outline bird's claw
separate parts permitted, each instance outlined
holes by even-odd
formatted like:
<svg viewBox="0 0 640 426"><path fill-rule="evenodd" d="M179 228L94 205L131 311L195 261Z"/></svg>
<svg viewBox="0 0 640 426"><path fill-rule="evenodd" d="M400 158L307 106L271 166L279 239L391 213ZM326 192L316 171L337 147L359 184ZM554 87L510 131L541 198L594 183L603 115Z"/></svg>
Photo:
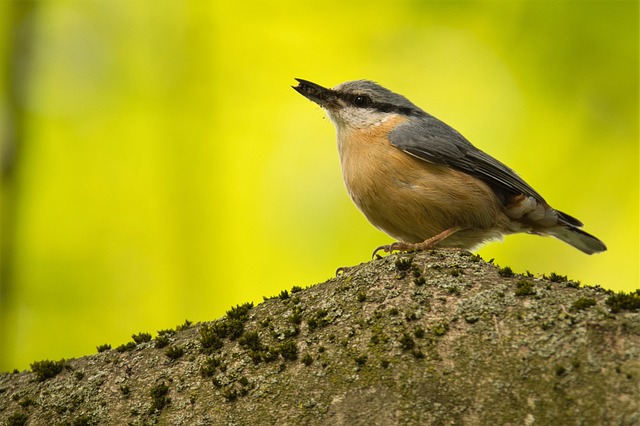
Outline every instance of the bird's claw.
<svg viewBox="0 0 640 426"><path fill-rule="evenodd" d="M391 245L383 245L378 247L373 251L372 255L372 259L375 259L378 252L381 251L390 253L392 249L391 250ZM380 258L379 254L378 257L379 258Z"/></svg>
<svg viewBox="0 0 640 426"><path fill-rule="evenodd" d="M380 246L375 249L372 255L372 258L375 258L378 252L381 251L391 254L393 251L414 251L415 249L414 244L409 244L397 241L391 244L387 245Z"/></svg>

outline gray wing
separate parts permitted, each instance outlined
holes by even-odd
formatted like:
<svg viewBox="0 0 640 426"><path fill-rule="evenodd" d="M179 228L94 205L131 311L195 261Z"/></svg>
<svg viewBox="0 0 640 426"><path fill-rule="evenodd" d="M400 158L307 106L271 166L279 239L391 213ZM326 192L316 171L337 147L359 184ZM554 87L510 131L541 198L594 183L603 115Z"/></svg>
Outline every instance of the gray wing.
<svg viewBox="0 0 640 426"><path fill-rule="evenodd" d="M481 179L502 197L514 194L522 194L533 197L540 202L546 203L542 196L517 175L513 170L475 147L454 129L434 117L428 115L410 119L408 123L403 123L389 133L389 138L392 144L411 155L430 163L446 165Z"/></svg>

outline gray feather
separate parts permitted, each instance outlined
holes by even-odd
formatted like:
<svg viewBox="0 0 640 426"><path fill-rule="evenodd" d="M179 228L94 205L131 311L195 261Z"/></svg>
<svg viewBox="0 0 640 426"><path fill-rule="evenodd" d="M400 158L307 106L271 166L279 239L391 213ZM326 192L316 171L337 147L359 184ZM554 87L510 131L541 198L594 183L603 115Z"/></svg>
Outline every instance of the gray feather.
<svg viewBox="0 0 640 426"><path fill-rule="evenodd" d="M443 164L481 179L488 185L505 201L509 196L522 194L532 197L541 203L547 204L543 197L507 166L474 146L458 132L443 122L425 112L426 116L411 117L408 122L401 124L388 135L391 143L400 149L422 160L436 164ZM579 220L565 213L557 211L559 219L566 224L578 227L584 225Z"/></svg>
<svg viewBox="0 0 640 426"><path fill-rule="evenodd" d="M389 134L389 138L392 144L409 154L428 162L446 165L481 179L500 195L505 196L515 194L523 194L532 197L538 201L545 203L544 198L516 174L512 169L475 147L458 132L433 116L428 115L424 117L413 117L407 122L400 125Z"/></svg>

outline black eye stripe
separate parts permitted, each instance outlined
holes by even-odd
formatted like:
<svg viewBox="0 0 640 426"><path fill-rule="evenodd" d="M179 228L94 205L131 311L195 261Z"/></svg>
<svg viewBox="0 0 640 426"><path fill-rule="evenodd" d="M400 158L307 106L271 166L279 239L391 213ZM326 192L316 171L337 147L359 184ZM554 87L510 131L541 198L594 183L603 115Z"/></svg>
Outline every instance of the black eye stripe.
<svg viewBox="0 0 640 426"><path fill-rule="evenodd" d="M337 97L350 104L359 108L373 109L382 112L395 113L407 116L421 116L426 115L422 110L399 106L387 103L377 102L373 101L368 95L361 94L345 93L334 92Z"/></svg>
<svg viewBox="0 0 640 426"><path fill-rule="evenodd" d="M366 95L362 94L338 93L338 96L346 102L357 107L368 108L374 104L370 97Z"/></svg>

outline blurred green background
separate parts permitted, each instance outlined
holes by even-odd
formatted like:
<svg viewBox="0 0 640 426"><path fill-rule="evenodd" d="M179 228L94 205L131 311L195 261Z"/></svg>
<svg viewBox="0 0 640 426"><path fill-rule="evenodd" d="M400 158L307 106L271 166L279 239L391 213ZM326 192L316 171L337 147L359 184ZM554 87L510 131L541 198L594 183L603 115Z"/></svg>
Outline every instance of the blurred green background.
<svg viewBox="0 0 640 426"><path fill-rule="evenodd" d="M342 185L333 126L321 110L290 88L296 76L331 87L349 79L370 78L399 93L456 128L476 145L514 168L554 206L585 221L585 229L605 241L610 251L590 257L554 239L520 235L483 247L479 254L517 272L556 273L618 291L637 289L639 282L639 136L638 83L639 21L637 1L428 1L359 2L119 0L0 1L0 134L2 138L2 278L0 297L0 370L22 369L35 360L90 355L100 343L122 344L135 332L166 329L184 321L212 321L237 302L258 301L294 285L304 286L331 278L337 267L368 261L373 248L392 240L368 224L349 199Z"/></svg>

